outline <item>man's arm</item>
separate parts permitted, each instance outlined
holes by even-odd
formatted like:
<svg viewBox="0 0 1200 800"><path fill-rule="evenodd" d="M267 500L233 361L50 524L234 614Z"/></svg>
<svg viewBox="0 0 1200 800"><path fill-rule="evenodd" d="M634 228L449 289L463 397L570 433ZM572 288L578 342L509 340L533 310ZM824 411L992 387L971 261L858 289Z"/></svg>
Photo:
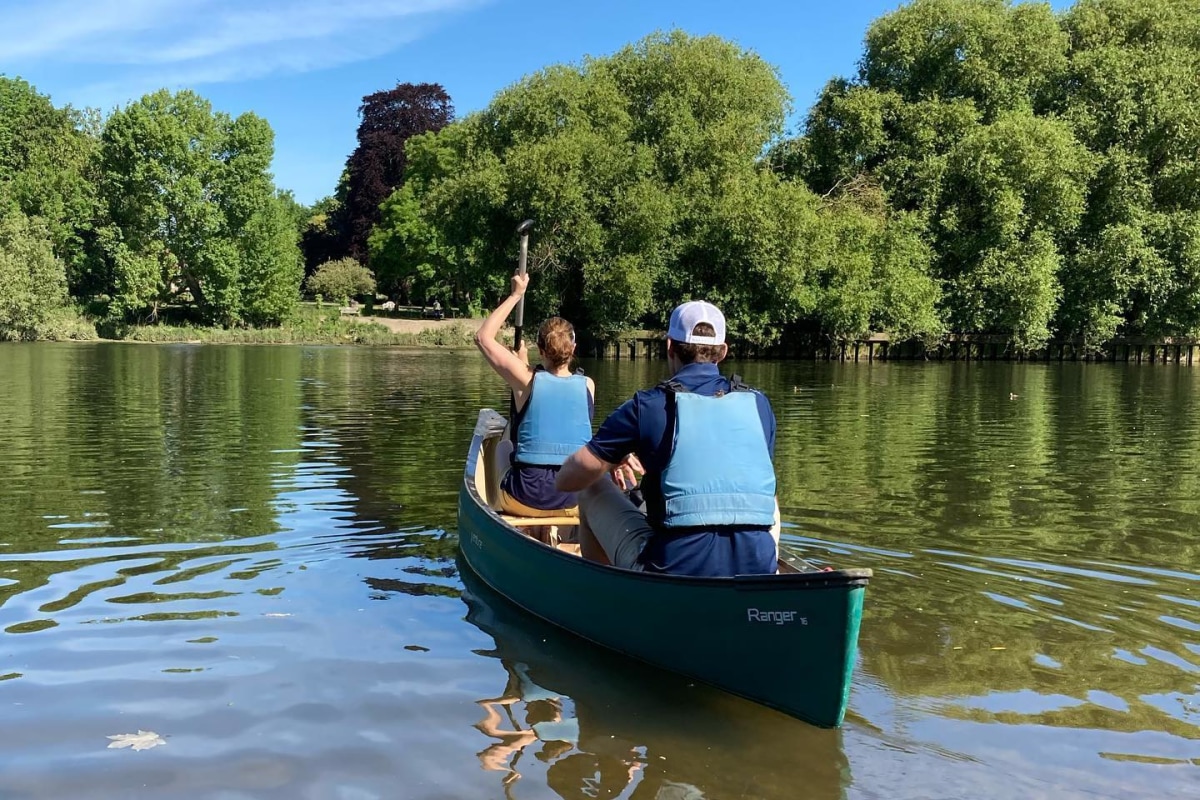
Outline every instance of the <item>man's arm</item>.
<svg viewBox="0 0 1200 800"><path fill-rule="evenodd" d="M567 459L559 470L555 483L557 490L569 492L581 491L591 485L617 464L622 464L636 448L638 431L636 400L632 399L622 404L604 421L591 440Z"/></svg>
<svg viewBox="0 0 1200 800"><path fill-rule="evenodd" d="M599 458L585 445L578 450L567 459L557 473L555 484L557 490L567 492L576 492L584 490L606 474L614 465Z"/></svg>

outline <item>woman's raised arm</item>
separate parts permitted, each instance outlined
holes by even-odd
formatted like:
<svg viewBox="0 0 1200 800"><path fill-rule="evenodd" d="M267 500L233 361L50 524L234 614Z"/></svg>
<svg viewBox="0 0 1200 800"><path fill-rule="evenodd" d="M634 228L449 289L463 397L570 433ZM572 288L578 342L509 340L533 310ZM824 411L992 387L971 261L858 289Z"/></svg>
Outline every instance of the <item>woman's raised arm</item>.
<svg viewBox="0 0 1200 800"><path fill-rule="evenodd" d="M524 393L528 388L532 380L533 372L525 360L499 342L496 338L508 317L524 294L528 285L529 279L527 275L513 275L511 285L511 293L487 318L476 334L474 340L477 347L491 366L506 382L515 393Z"/></svg>

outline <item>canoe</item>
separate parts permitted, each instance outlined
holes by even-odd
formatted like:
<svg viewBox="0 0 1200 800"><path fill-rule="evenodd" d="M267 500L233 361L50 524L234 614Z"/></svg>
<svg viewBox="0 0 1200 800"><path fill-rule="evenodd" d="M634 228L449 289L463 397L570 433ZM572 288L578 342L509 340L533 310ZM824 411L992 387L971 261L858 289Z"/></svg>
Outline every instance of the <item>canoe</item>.
<svg viewBox="0 0 1200 800"><path fill-rule="evenodd" d="M679 673L825 728L842 725L851 686L864 594L872 572L868 569L819 570L788 554L781 558L777 574L713 578L651 574L598 564L581 558L570 544L554 544L569 537L570 518L515 518L495 511L500 479L492 465L507 420L489 408L480 412L467 457L458 505L459 545L464 562L489 587L529 613L587 640L664 669Z"/></svg>

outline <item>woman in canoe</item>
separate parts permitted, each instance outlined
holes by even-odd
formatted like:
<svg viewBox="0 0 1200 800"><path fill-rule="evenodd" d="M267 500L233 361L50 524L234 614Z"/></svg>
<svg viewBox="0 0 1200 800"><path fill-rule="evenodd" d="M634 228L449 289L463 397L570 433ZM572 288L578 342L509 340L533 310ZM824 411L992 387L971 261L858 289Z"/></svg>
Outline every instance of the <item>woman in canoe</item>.
<svg viewBox="0 0 1200 800"><path fill-rule="evenodd" d="M511 293L488 317L475 336L475 343L491 367L506 381L512 392L512 405L507 439L510 447L499 450L501 458L508 457L508 468L501 480L501 511L522 516L545 517L578 514L576 493L556 490L554 483L559 468L566 458L591 438L595 387L592 379L571 372L570 363L575 353L575 334L572 324L559 317L551 317L541 324L536 338L540 364L532 368L528 363L525 351L515 353L496 340L500 329L526 291L529 278L520 274L512 276Z"/></svg>

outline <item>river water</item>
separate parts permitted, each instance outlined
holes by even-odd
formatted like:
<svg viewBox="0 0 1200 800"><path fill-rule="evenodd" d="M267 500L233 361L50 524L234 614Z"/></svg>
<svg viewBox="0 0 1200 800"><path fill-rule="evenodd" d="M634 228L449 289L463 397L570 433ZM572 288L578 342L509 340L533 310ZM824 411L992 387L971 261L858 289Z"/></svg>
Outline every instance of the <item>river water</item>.
<svg viewBox="0 0 1200 800"><path fill-rule="evenodd" d="M820 730L747 702L599 651L515 611L461 572L456 561L456 497L465 451L478 407L504 407L502 386L473 353L381 349L98 344L0 346L0 798L706 798L871 798L1200 797L1200 371L1172 366L1082 365L745 363L736 369L771 396L779 421L777 461L786 540L819 564L872 567L849 714L840 731ZM598 411L663 377L664 362L586 362L598 384ZM166 744L149 749L109 748L110 736L151 730Z"/></svg>

